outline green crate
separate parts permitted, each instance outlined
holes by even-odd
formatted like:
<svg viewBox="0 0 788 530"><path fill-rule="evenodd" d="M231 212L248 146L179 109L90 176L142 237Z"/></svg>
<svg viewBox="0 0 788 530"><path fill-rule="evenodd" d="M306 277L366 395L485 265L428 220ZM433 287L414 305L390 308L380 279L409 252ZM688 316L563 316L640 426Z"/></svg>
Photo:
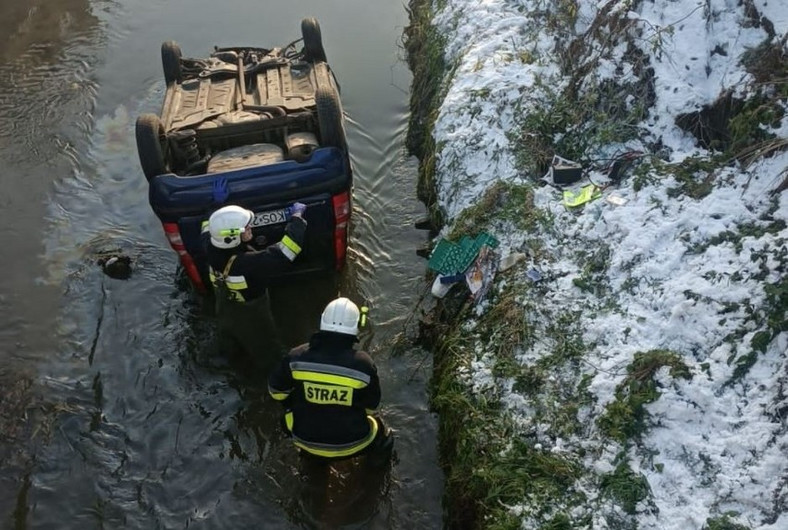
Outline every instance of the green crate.
<svg viewBox="0 0 788 530"><path fill-rule="evenodd" d="M496 248L499 243L494 237L486 233L481 233L474 239L464 236L458 244L444 239L440 240L432 252L428 261L428 267L432 270L444 275L452 275L464 272L476 258L482 246L486 245L492 248Z"/></svg>

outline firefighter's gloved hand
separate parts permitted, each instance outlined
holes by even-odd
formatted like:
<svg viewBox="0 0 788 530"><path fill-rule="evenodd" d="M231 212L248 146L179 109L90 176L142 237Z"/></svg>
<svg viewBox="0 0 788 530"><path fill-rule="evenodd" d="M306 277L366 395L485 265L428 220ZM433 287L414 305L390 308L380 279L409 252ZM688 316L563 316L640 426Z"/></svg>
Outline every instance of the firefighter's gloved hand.
<svg viewBox="0 0 788 530"><path fill-rule="evenodd" d="M303 218L303 214L305 211L307 207L305 204L299 202L295 202L291 207L291 215L294 216L298 217Z"/></svg>

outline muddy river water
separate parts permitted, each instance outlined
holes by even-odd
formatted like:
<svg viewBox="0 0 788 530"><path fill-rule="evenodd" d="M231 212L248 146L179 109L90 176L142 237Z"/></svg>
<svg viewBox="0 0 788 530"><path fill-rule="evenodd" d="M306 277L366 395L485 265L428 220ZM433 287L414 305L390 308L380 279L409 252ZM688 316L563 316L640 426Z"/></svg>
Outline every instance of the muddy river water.
<svg viewBox="0 0 788 530"><path fill-rule="evenodd" d="M436 458L436 420L428 410L426 388L429 366L422 351L409 347L392 348L413 324L412 314L425 288L425 262L414 252L428 237L413 226L425 209L415 198L417 164L404 150L410 76L399 43L408 18L404 3L379 0L257 2L242 0L1 0L0 6L0 231L3 271L0 277L0 528L26 529L114 528L440 528L442 477ZM177 40L186 55L204 56L216 45L280 46L300 37L300 20L309 15L320 20L327 56L340 82L355 173L355 201L349 265L340 277L279 288L272 295L277 321L288 345L304 342L316 328L322 306L339 292L371 307L370 322L360 342L376 358L383 385L383 413L397 433L397 460L385 476L342 465L320 480L307 474L277 427L279 410L266 395L266 382L241 359L226 359L214 346L212 316L176 275L176 258L147 202L147 186L138 164L132 125L141 112L158 112L164 88L158 48L163 40ZM108 278L96 264L97 255L119 251L133 257L133 274L127 281Z"/></svg>

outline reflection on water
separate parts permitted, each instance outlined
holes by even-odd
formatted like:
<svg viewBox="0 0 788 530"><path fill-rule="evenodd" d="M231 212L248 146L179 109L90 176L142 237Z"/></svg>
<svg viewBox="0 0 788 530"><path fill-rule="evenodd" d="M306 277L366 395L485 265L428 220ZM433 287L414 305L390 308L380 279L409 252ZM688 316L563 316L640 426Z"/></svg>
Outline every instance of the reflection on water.
<svg viewBox="0 0 788 530"><path fill-rule="evenodd" d="M3 16L0 20L0 62L15 64L22 67L31 63L53 63L63 50L73 46L74 38L91 31L97 26L98 20L93 14L88 0L61 0L54 2L47 0L6 0L3 4Z"/></svg>
<svg viewBox="0 0 788 530"><path fill-rule="evenodd" d="M0 399L3 425L0 509L3 527L68 528L439 528L442 478L435 457L435 423L426 407L427 370L413 369L422 357L390 356L392 346L422 292L424 264L414 253L425 237L412 228L422 206L412 199L417 165L402 152L407 96L389 84L393 64L345 61L366 40L367 61L377 53L394 54L400 28L390 27L381 10L405 23L402 6L353 0L344 8L368 19L352 37L343 33L347 14L318 2L268 7L269 11L307 9L307 13L285 13L293 20L312 15L320 18L328 53L341 75L344 102L352 120L348 133L357 177L349 264L341 276L274 288L271 297L278 326L288 347L304 342L316 329L323 306L340 293L371 307L370 324L361 335L360 346L372 352L382 376L384 416L397 432L398 461L385 474L357 468L353 460L322 470L305 468L278 426L282 410L268 396L265 378L244 358L229 357L217 350L211 304L190 294L176 270L176 259L147 203L147 187L139 169L133 135L134 118L159 106L163 87L159 65L140 60L135 53L157 56L161 40L197 41L193 26L216 32L217 25L205 24L231 11L249 12L249 0L232 0L229 5L203 1L88 3L71 0L50 2L13 0L15 5L0 20L4 30L0 71L0 156L10 169L0 174L4 215L16 222L0 239L14 258L0 284L0 316L9 324L0 333L0 344L11 359L0 372L4 391ZM278 32L277 16L239 22L220 39L256 43L263 30ZM131 257L131 277L123 282L104 275L96 262L110 251ZM167 23L168 10L194 18L183 24ZM101 22L90 12L101 8Z"/></svg>
<svg viewBox="0 0 788 530"><path fill-rule="evenodd" d="M85 75L89 61L89 46L81 46L89 41L98 46L97 20L91 13L88 0L69 0L56 3L40 0L5 0L0 9L0 159L3 163L0 179L0 219L4 228L0 233L0 245L3 249L3 273L0 279L0 359L0 489L0 511L3 515L2 527L24 528L31 500L33 457L39 442L45 441L52 428L52 422L45 419L58 412L41 396L37 384L37 364L51 354L55 342L52 331L57 312L59 292L40 285L42 248L41 239L45 214L44 199L53 180L73 169L72 146L85 137L83 128L73 126L91 107L95 94L94 85Z"/></svg>
<svg viewBox="0 0 788 530"><path fill-rule="evenodd" d="M371 520L381 501L386 496L391 480L389 468L376 470L364 469L364 463L357 459L327 465L306 461L300 462L298 476L300 480L300 488L292 502L296 513L291 517L295 520L302 519L317 527L321 526L331 528L354 525L361 525Z"/></svg>
<svg viewBox="0 0 788 530"><path fill-rule="evenodd" d="M0 245L4 250L4 273L0 278L0 292L3 296L0 312L1 321L14 323L4 327L3 343L17 344L17 348L1 348L3 364L24 365L15 361L17 357L37 357L41 349L52 343L30 324L54 316L41 313L54 306L55 293L39 288L35 280L40 275L41 231L44 226L44 199L54 179L71 173L75 165L74 146L86 140L84 133L88 127L74 129L74 120L89 119L89 110L95 97L95 84L87 77L92 47L81 45L88 40L99 46L97 27L86 0L71 0L57 3L38 1L11 0L4 2L0 19L0 159L5 164L0 174L1 203L0 215L4 228L0 233ZM33 352L18 351L29 347Z"/></svg>

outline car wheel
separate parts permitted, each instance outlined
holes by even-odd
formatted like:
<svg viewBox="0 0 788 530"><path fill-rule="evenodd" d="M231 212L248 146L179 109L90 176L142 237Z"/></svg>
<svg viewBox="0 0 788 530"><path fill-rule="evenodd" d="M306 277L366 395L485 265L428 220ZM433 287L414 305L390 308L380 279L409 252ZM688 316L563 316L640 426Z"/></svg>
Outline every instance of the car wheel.
<svg viewBox="0 0 788 530"><path fill-rule="evenodd" d="M161 53L164 76L166 84L169 85L174 82L182 82L183 76L180 62L182 55L179 45L173 41L167 41L161 44Z"/></svg>
<svg viewBox="0 0 788 530"><path fill-rule="evenodd" d="M321 30L317 18L311 17L309 18L304 18L301 23L301 28L307 60L314 62L327 61L325 51L322 42Z"/></svg>
<svg viewBox="0 0 788 530"><path fill-rule="evenodd" d="M339 95L341 92L340 88L337 83L326 62L318 62L313 65L314 78L316 87L323 86L335 90Z"/></svg>
<svg viewBox="0 0 788 530"><path fill-rule="evenodd" d="M164 156L166 148L166 136L163 125L159 117L153 114L144 114L138 117L135 130L139 159L145 176L148 181L157 176L167 172Z"/></svg>
<svg viewBox="0 0 788 530"><path fill-rule="evenodd" d="M321 140L321 145L341 148L346 150L345 132L344 128L342 107L337 92L329 86L318 86L315 95Z"/></svg>

